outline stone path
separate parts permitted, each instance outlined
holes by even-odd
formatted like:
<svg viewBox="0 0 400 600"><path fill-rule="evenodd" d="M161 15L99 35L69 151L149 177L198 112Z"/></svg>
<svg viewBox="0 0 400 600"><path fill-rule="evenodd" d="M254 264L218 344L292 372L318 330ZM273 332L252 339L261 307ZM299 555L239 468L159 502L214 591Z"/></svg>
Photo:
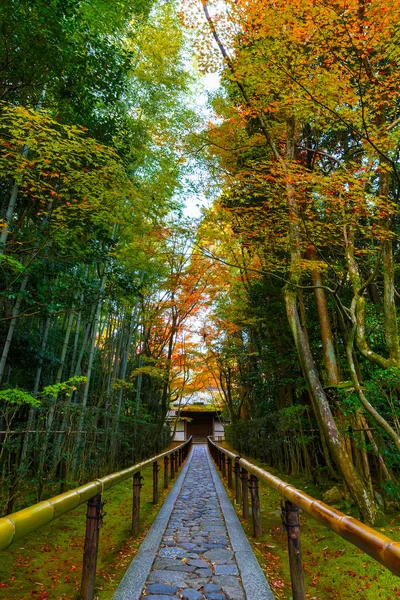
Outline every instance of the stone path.
<svg viewBox="0 0 400 600"><path fill-rule="evenodd" d="M212 462L205 445L195 445L183 467L173 487L162 506L154 522L131 563L114 595L113 600L201 600L275 600L273 595L242 528L231 502Z"/></svg>
<svg viewBox="0 0 400 600"><path fill-rule="evenodd" d="M147 600L175 600L179 598L186 600L245 600L245 595L239 575L238 567L231 546L206 454L206 445L194 446L193 454L183 486L177 499L155 560L145 586L145 594L140 597Z"/></svg>

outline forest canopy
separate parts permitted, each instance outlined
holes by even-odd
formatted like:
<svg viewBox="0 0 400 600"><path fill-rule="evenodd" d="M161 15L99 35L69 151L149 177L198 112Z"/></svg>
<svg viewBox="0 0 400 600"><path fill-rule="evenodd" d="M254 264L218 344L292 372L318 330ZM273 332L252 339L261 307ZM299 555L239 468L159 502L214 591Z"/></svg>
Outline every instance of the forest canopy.
<svg viewBox="0 0 400 600"><path fill-rule="evenodd" d="M230 422L226 438L237 451L256 456L285 473L304 473L319 483L326 478L337 484L365 522L378 524L386 507L400 502L399 470L400 432L399 410L400 348L398 322L400 83L399 67L400 6L397 0L350 0L344 4L306 0L142 1L5 0L1 6L0 67L0 303L1 501L6 512L23 500L27 481L31 481L37 500L56 482L62 488L96 472L130 464L171 442L168 414L172 402L180 409L200 392L208 393ZM207 93L207 76L218 71L220 84L216 90ZM206 199L197 219L187 215Z"/></svg>

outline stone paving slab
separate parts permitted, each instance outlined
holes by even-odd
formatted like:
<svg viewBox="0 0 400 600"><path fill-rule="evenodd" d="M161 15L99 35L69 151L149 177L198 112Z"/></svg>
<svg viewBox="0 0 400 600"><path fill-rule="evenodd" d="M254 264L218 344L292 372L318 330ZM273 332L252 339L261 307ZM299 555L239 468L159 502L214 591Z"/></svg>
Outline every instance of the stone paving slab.
<svg viewBox="0 0 400 600"><path fill-rule="evenodd" d="M180 477L173 489L178 485L179 489L174 495L175 500L169 519L165 519L164 530L160 544L150 569L148 558L140 577L135 577L132 565L141 560L139 551L112 600L175 600L179 597L183 600L274 600L273 596L213 464L210 459L206 445L195 445ZM143 574L146 570L148 574L144 584ZM127 577L130 569L132 574ZM121 596L121 587L124 592Z"/></svg>

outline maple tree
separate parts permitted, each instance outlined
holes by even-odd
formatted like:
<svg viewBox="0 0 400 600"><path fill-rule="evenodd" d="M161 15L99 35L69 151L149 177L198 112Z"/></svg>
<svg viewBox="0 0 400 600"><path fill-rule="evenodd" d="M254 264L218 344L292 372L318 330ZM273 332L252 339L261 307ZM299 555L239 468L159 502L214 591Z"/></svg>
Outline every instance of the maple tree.
<svg viewBox="0 0 400 600"><path fill-rule="evenodd" d="M208 147L209 156L218 158L216 170L225 181L225 190L219 201L225 212L225 220L245 254L251 256L246 273L266 275L280 281L288 319L318 426L334 461L366 520L375 521L377 509L370 485L370 474L352 462L349 445L342 433L343 409L333 400L334 390L343 384L335 354L339 353L362 412L379 424L397 449L400 440L389 408L377 410L364 391L355 352L383 369L398 368L398 344L394 264L398 187L397 147L399 134L397 96L398 83L396 14L399 9L397 4L350 2L341 8L333 3L228 2L228 12L215 2L190 3L192 23L203 19L202 33L217 44L213 50L202 48L204 68L215 63L215 50L221 54L226 92L213 102L220 120L201 135L201 143ZM382 320L379 325L386 339L385 351L370 341L366 335L368 289L376 291L382 286ZM308 290L315 292L323 351L320 361L311 350L305 318L304 297ZM331 294L340 326L340 346L334 349L326 294Z"/></svg>

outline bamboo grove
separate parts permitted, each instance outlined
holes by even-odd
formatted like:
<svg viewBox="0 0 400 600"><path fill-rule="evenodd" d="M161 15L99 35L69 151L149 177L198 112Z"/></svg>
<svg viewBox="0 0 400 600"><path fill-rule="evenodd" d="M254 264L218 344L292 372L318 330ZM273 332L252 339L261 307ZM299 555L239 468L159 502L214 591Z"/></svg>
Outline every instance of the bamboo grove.
<svg viewBox="0 0 400 600"><path fill-rule="evenodd" d="M0 357L0 469L2 510L8 512L71 485L137 461L170 443L170 432L163 426L167 401L169 361L180 324L191 309L174 287L188 277L188 258L182 256L193 232L181 220L181 191L184 174L184 138L196 121L185 97L190 94L191 78L185 66L186 42L173 3L133 1L113 3L60 0L33 3L25 0L1 3L0 178L1 209L0 270L1 285Z"/></svg>

